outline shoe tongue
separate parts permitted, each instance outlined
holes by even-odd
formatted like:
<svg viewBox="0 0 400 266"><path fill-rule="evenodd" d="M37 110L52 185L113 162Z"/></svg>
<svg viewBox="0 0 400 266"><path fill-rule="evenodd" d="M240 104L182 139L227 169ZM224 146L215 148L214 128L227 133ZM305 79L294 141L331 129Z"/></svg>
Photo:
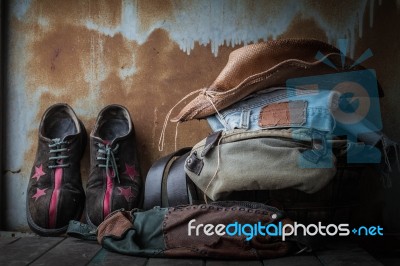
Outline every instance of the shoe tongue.
<svg viewBox="0 0 400 266"><path fill-rule="evenodd" d="M97 138L101 140L104 145L107 145L111 146L113 145L125 136L118 136L120 137L116 137L110 140L111 139L107 139Z"/></svg>
<svg viewBox="0 0 400 266"><path fill-rule="evenodd" d="M112 140L102 139L102 138L98 136L92 135L91 138L94 138L92 139L96 140L97 143L107 145L107 144L110 145L112 144Z"/></svg>
<svg viewBox="0 0 400 266"><path fill-rule="evenodd" d="M70 140L68 139L72 139L77 136L76 135L76 134L72 134L64 136L60 139L63 141Z"/></svg>
<svg viewBox="0 0 400 266"><path fill-rule="evenodd" d="M72 139L70 138L74 135L69 135L65 136L61 138L54 138L49 140L53 142L55 143L59 142L63 142L69 139Z"/></svg>
<svg viewBox="0 0 400 266"><path fill-rule="evenodd" d="M111 145L112 144L112 140L102 140L103 144L107 145Z"/></svg>
<svg viewBox="0 0 400 266"><path fill-rule="evenodd" d="M40 138L46 142L55 142L66 141L75 137L77 135L67 135L60 138L51 138L41 135L40 134Z"/></svg>

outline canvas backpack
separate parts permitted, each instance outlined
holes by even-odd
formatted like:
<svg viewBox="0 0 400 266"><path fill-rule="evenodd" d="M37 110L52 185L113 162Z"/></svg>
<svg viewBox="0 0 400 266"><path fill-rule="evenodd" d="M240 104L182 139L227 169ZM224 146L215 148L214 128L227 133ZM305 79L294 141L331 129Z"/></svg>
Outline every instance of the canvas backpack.
<svg viewBox="0 0 400 266"><path fill-rule="evenodd" d="M174 121L184 121L196 118L207 118L211 127L215 132L195 145L188 154L189 148L174 153L159 160L150 170L146 180L144 209L154 206L173 206L177 204L191 204L217 200L247 200L263 202L273 202L291 213L293 220L297 218L303 221L315 221L317 217L325 219L336 217L340 220L346 219L353 208L359 204L359 190L363 183L372 184L368 176L374 175L373 183L379 175L387 186L390 182L389 176L398 151L398 145L390 140L370 124L364 125L369 133L364 136L356 135L358 139L349 139L345 136L332 136L330 126L335 127L336 121L327 115L310 117L309 113L318 113L318 108L329 102L328 114L335 108L335 95L328 95L320 106L315 106L322 94L315 96L308 94L298 97L298 91L308 91L309 87L282 87L288 79L319 75L336 75L338 71L326 66L326 57L335 65L339 65L343 57L335 47L313 40L279 40L270 42L246 46L233 52L230 56L227 64L215 81L207 88L200 90L198 97L185 106ZM275 94L272 101L268 101L257 107L247 103L254 99L259 99L262 92ZM364 71L363 66L351 67L355 62L345 56L343 73L357 70ZM294 98L290 95L282 96L282 91L298 89ZM353 158L364 158L358 163L348 163L349 155ZM377 84L377 97L383 96L382 88ZM319 52L327 56L316 60L315 55ZM371 76L366 74L365 80L376 83L376 80L367 80ZM351 126L345 129L351 133ZM248 108L239 105L246 103ZM238 113L236 104L241 108ZM276 112L277 116L268 116ZM257 126L252 127L249 122ZM290 116L285 118L289 111Z"/></svg>

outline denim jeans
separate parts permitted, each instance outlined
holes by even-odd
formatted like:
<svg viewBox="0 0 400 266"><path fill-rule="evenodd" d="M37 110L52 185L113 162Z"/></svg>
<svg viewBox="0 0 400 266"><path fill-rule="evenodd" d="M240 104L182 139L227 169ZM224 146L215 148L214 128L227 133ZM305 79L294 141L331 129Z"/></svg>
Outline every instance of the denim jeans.
<svg viewBox="0 0 400 266"><path fill-rule="evenodd" d="M292 129L291 136L294 139L303 140L308 138L321 144L318 150L314 148L302 153L303 157L309 161L316 162L326 155L326 151L332 149L327 145L326 136L344 132L348 135L353 135L352 140L348 140L348 163L374 163L381 171L386 186L390 186L390 179L388 176L393 172L392 165L396 163L400 171L399 155L400 151L399 144L390 140L373 125L369 121L365 121L356 128L350 125L339 125L335 131L336 124L332 112L338 108L340 97L340 93L328 90L301 90L292 88L280 87L255 93L240 101L222 110L216 114L207 118L208 123L213 131L221 131L229 132L240 129L245 132L251 132L265 129L284 128L286 127L260 126L259 121L260 115L264 107L275 103L297 101L306 101L307 103L305 122L301 125L290 124L285 126ZM353 139L357 138L362 142L357 142ZM359 132L365 132L369 134L359 134Z"/></svg>
<svg viewBox="0 0 400 266"><path fill-rule="evenodd" d="M325 90L318 91L314 90L304 90L288 88L283 87L272 90L264 91L254 94L234 104L214 115L207 118L208 123L214 132L222 130L225 131L230 131L234 129L243 129L247 131L254 131L262 129L281 128L294 128L298 127L318 130L328 133L332 132L335 125L332 112L337 106L339 94L336 92ZM293 102L300 101L306 102L305 122L300 125L292 123L286 126L262 126L259 122L260 117L263 107L270 104L284 102Z"/></svg>

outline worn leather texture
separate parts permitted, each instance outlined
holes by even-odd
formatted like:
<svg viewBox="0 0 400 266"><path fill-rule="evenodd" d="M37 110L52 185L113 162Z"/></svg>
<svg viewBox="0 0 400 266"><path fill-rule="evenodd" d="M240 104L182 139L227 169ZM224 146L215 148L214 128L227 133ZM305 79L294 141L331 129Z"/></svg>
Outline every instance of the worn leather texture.
<svg viewBox="0 0 400 266"><path fill-rule="evenodd" d="M99 114L95 126L90 135L90 172L86 192L86 218L88 223L94 226L98 226L108 214L118 209L131 210L139 206L141 197L142 186L134 127L129 112L125 107L118 105L109 105L102 110Z"/></svg>
<svg viewBox="0 0 400 266"><path fill-rule="evenodd" d="M285 224L292 222L289 220L282 219L283 214L277 208L263 209L258 209L239 206L235 205L229 206L219 206L217 202L215 205L197 205L184 207L170 208L165 216L163 229L165 242L165 256L178 257L184 256L205 257L240 259L249 259L272 258L284 256L289 252L292 243L280 241L279 237L263 236L257 236L246 242L246 236L229 236L227 235L219 236L215 234L208 236L201 232L198 236L193 234L188 237L188 222L193 219L196 219L196 224L211 224L213 225L222 224L226 225L235 222L242 224L257 224L259 221L264 224L281 221ZM271 218L275 214L280 218L275 220Z"/></svg>
<svg viewBox="0 0 400 266"><path fill-rule="evenodd" d="M158 257L192 257L215 258L244 259L259 259L281 257L295 250L293 242L284 241L278 236L262 236L258 235L249 240L243 234L234 236L213 234L209 236L200 231L197 236L193 230L189 236L188 231L188 223L195 218L195 224L211 224L215 226L219 224L227 225L236 222L240 224L261 224L266 225L270 223L276 224L280 222L284 225L292 222L283 212L275 208L263 204L247 202L217 202L209 205L195 205L164 208L154 208L147 211L117 212L105 220L98 228L98 240L106 249L128 255Z"/></svg>
<svg viewBox="0 0 400 266"><path fill-rule="evenodd" d="M121 238L125 233L129 229L133 228L132 219L131 213L127 211L116 211L107 216L106 218L107 222L105 222L101 223L97 229L97 240L100 244L101 243L104 236L113 236L117 238Z"/></svg>
<svg viewBox="0 0 400 266"><path fill-rule="evenodd" d="M289 102L283 102L270 104L263 107L260 113L259 122L259 126L262 127L274 128L275 127L298 127L303 125L306 121L306 117L307 101L291 101Z"/></svg>
<svg viewBox="0 0 400 266"><path fill-rule="evenodd" d="M71 107L66 104L55 104L47 109L42 118L39 127L39 135L38 146L35 161L34 161L27 189L27 217L28 223L31 229L38 234L48 236L61 234L67 229L69 220L79 220L83 211L85 196L82 184L80 170L80 161L86 145L86 132L84 126L76 116Z"/></svg>
<svg viewBox="0 0 400 266"><path fill-rule="evenodd" d="M166 182L166 192L168 195L168 206L173 206L186 205L191 203L189 199L188 190L188 186L187 181L191 182L191 180L187 177L186 173L182 170L184 166L186 158L189 154L189 150L187 153L176 159L169 169L168 178Z"/></svg>
<svg viewBox="0 0 400 266"><path fill-rule="evenodd" d="M188 178L183 170L183 166L186 158L192 148L183 148L157 160L150 169L146 177L145 191L144 196L143 209L147 210L157 206L165 207L185 204L189 204L189 197L187 188L188 182L186 181L192 182Z"/></svg>
<svg viewBox="0 0 400 266"><path fill-rule="evenodd" d="M207 117L225 108L251 94L257 91L273 87L285 85L288 79L302 77L336 73L346 71L350 71L350 67L354 62L350 59L346 57L344 69L340 68L336 69L324 64L323 60L317 60L315 55L319 52L332 62L335 66L341 66L341 56L340 52L336 47L320 41L311 39L280 39L245 46L234 51L230 54L227 64L215 80L209 87L199 90L198 96L181 109L178 115L170 120L174 122L180 122ZM365 69L361 66L356 66L351 68L351 71L356 70ZM383 95L382 90L380 90L380 95Z"/></svg>

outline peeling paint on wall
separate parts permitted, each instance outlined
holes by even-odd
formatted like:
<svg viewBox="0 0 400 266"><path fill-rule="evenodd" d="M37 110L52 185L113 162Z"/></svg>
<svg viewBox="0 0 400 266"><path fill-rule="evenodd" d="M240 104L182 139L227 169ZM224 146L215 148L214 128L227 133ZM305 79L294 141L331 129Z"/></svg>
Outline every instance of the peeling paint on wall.
<svg viewBox="0 0 400 266"><path fill-rule="evenodd" d="M133 40L142 45L154 29L159 28L164 29L169 32L171 39L177 43L182 50L190 54L196 42L202 45L211 44L211 52L217 57L219 47L223 45L233 46L258 42L261 38L266 40L270 38L275 39L286 31L295 17L299 15L305 18L312 18L326 32L329 42L334 44L338 38L346 38L350 40L350 52L354 55L355 39L362 36L363 28L363 20L365 13L369 11L370 28L373 24L374 0L345 1L324 3L317 1L233 1L230 0L216 1L209 0L205 1L172 1L173 16L148 22L145 29L141 26L143 22L140 17L138 7L143 1L136 1L123 1L121 19L121 24L114 27L110 27L99 25L89 19L84 23L88 29L95 30L110 36L120 33L129 40Z"/></svg>
<svg viewBox="0 0 400 266"><path fill-rule="evenodd" d="M11 11L12 15L16 17L17 19L22 20L29 8L31 3L31 0L16 0L18 1L14 1L11 6Z"/></svg>
<svg viewBox="0 0 400 266"><path fill-rule="evenodd" d="M37 127L41 116L48 106L57 102L66 102L70 104L84 123L89 132L92 128L98 112L107 104L118 103L126 106L132 114L137 134L143 174L157 158L172 151L174 147L173 125L168 129L164 153L158 152L157 145L164 117L171 107L184 95L191 91L211 84L226 63L229 53L239 46L253 42L284 37L310 37L334 43L337 38L347 37L350 41L351 54L355 54L365 35L372 32L376 24L382 24L374 18L381 1L365 0L332 2L310 1L218 1L206 0L202 1L92 0L55 1L51 0L15 0L10 3L10 20L8 86L9 115L6 119L7 128L6 141L7 149L5 169L21 169L21 173L7 173L6 179L8 222L9 229L27 229L24 204L25 190L36 151ZM192 121L179 126L178 147L190 146L206 136L209 130L205 121ZM88 174L88 152L82 161L82 174L85 184Z"/></svg>

